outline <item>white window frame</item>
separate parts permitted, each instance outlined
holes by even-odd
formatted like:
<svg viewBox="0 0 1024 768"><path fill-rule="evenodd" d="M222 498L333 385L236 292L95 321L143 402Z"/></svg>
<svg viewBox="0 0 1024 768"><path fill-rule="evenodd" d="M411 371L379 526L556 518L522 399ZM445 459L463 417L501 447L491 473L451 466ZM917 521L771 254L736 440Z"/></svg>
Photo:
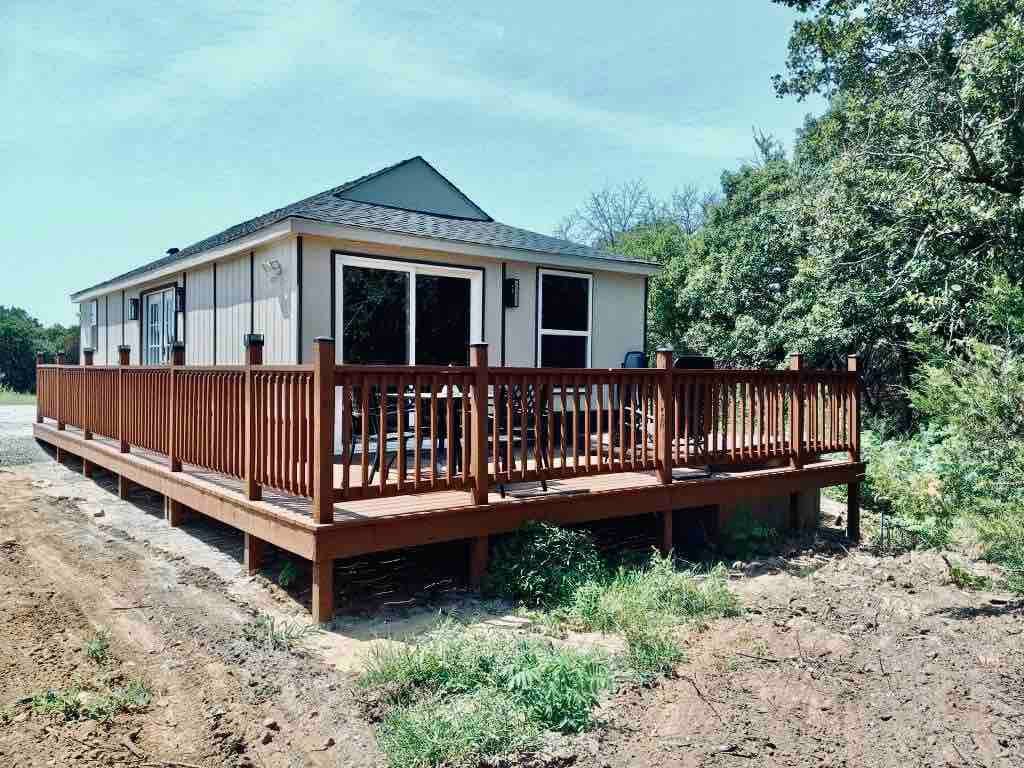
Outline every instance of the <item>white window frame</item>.
<svg viewBox="0 0 1024 768"><path fill-rule="evenodd" d="M536 319L537 331L537 358L536 363L538 368L543 368L543 346L542 342L544 336L573 336L586 338L586 368L590 368L592 360L593 299L593 278L592 274L552 269L540 268L538 274ZM542 326L543 291L544 279L546 275L569 277L587 281L587 329L583 331L547 328Z"/></svg>
<svg viewBox="0 0 1024 768"><path fill-rule="evenodd" d="M337 253L335 264L336 296L335 321L343 327L344 319L344 286L343 271L345 266L401 272L407 273L409 277L408 348L408 365L415 365L416 355L415 345L416 331L416 276L421 275L446 276L470 280L470 343L477 343L483 340L483 269L477 269L443 266L430 263L385 259ZM344 359L344 330L334 329L336 340L336 362L341 364Z"/></svg>

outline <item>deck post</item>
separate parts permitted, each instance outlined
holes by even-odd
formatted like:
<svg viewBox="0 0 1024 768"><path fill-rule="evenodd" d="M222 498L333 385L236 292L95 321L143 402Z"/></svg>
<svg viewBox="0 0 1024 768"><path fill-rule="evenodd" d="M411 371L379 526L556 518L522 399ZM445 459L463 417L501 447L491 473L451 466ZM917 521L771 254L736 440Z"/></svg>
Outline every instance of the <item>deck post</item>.
<svg viewBox="0 0 1024 768"><path fill-rule="evenodd" d="M850 355L847 359L847 370L856 374L850 414L849 457L851 461L860 461L860 443L861 421L860 413L861 381L859 373L859 361L857 355ZM860 526L859 482L848 483L847 508L847 535L852 541L859 542L861 537Z"/></svg>
<svg viewBox="0 0 1024 768"><path fill-rule="evenodd" d="M118 364L119 368L117 381L118 417L118 436L120 453L129 453L129 445L125 437L126 429L125 408L124 404L127 393L124 371L120 369L126 368L130 362L130 346L124 345L118 345Z"/></svg>
<svg viewBox="0 0 1024 768"><path fill-rule="evenodd" d="M660 552L663 557L668 557L671 553L674 547L674 537L673 526L675 513L673 509L669 509L661 512L662 522L662 537L661 541Z"/></svg>
<svg viewBox="0 0 1024 768"><path fill-rule="evenodd" d="M314 432L313 501L312 511L315 524L333 523L333 486L334 404L335 343L332 337L317 337L314 342L313 359L314 366L313 425Z"/></svg>
<svg viewBox="0 0 1024 768"><path fill-rule="evenodd" d="M125 475L118 475L118 494L120 499L125 500L129 499L130 487L130 481Z"/></svg>
<svg viewBox="0 0 1024 768"><path fill-rule="evenodd" d="M794 382L790 404L790 438L791 466L795 469L802 469L805 460L804 443L805 419L805 396L803 376L799 373L803 368L803 354L793 352L790 356L790 369L797 372Z"/></svg>
<svg viewBox="0 0 1024 768"><path fill-rule="evenodd" d="M65 428L65 424L63 419L64 413L63 413L65 397L63 367L65 364L65 353L62 351L57 353L55 361L57 366L56 373L57 395L57 430L62 432ZM61 458L58 451L58 461Z"/></svg>
<svg viewBox="0 0 1024 768"><path fill-rule="evenodd" d="M172 527L177 527L183 524L187 518L187 510L184 504L175 500L168 496L164 496L164 512L166 522Z"/></svg>
<svg viewBox="0 0 1024 768"><path fill-rule="evenodd" d="M859 482L848 483L847 508L847 535L849 539L855 542L859 542L861 537L860 526Z"/></svg>
<svg viewBox="0 0 1024 768"><path fill-rule="evenodd" d="M245 375L245 487L246 497L250 500L260 500L262 496L262 487L257 481L257 455L256 434L257 428L254 366L262 365L264 338L261 334L250 334L244 336L246 370Z"/></svg>
<svg viewBox="0 0 1024 768"><path fill-rule="evenodd" d="M43 423L42 406L42 393L40 390L40 368L45 362L44 353L37 351L36 356L36 384L37 404L36 423Z"/></svg>
<svg viewBox="0 0 1024 768"><path fill-rule="evenodd" d="M659 479L662 484L672 484L672 445L674 440L673 427L673 349L669 347L661 347L656 352L656 367L662 372L658 379L656 418L656 466Z"/></svg>
<svg viewBox="0 0 1024 768"><path fill-rule="evenodd" d="M469 578L470 586L474 589L479 589L481 585L488 566L489 552L489 537L485 535L474 538L470 540L470 559Z"/></svg>
<svg viewBox="0 0 1024 768"><path fill-rule="evenodd" d="M487 504L489 490L488 483L487 429L488 409L488 343L472 343L470 347L470 365L474 372L471 397L471 432L469 443L469 458L473 480L472 492L474 504Z"/></svg>
<svg viewBox="0 0 1024 768"><path fill-rule="evenodd" d="M264 556L266 542L250 533L246 532L244 535L244 565L246 574L250 576L257 575L261 567Z"/></svg>
<svg viewBox="0 0 1024 768"><path fill-rule="evenodd" d="M95 465L87 459L83 457L81 461L82 461L82 473L84 477L89 479L93 478L94 474Z"/></svg>
<svg viewBox="0 0 1024 768"><path fill-rule="evenodd" d="M180 421L177 417L181 409L179 399L177 369L184 365L185 359L185 345L181 342L174 342L171 353L169 373L170 385L170 412L168 416L169 432L168 463L171 472L180 472L182 467L180 457L182 437Z"/></svg>
<svg viewBox="0 0 1024 768"><path fill-rule="evenodd" d="M91 348L84 348L82 352L84 366L91 367L94 365L94 350ZM93 434L85 425L88 421L83 411L82 418L83 426L82 425L83 439L90 440L93 438ZM87 412L89 399L87 393L82 404L83 410ZM83 459L83 475L85 472L85 465ZM83 387L85 386L84 382L88 380L83 380ZM85 475L88 477L92 475Z"/></svg>
<svg viewBox="0 0 1024 768"><path fill-rule="evenodd" d="M334 615L334 558L312 562L312 592L311 599L312 616L315 623L325 623L330 621ZM333 366L333 356L331 360Z"/></svg>
<svg viewBox="0 0 1024 768"><path fill-rule="evenodd" d="M857 355L848 355L847 360L847 370L855 374L852 396L850 401L849 426L850 433L848 438L849 446L849 460L854 461L860 461L860 443L861 421L860 410L861 388L861 379L859 371L859 359Z"/></svg>

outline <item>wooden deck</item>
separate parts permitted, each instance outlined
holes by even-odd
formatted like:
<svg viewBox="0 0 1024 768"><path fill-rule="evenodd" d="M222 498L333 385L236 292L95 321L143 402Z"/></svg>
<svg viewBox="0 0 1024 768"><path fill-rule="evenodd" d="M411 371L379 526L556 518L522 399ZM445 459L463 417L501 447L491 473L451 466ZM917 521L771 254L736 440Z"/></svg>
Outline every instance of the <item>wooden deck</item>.
<svg viewBox="0 0 1024 768"><path fill-rule="evenodd" d="M541 371L487 368L483 363L467 369L334 367L332 344L317 347L314 366L248 366L224 368L41 366L36 438L82 459L86 475L97 465L118 475L122 497L136 484L164 494L167 523L178 526L189 509L244 531L246 567L257 571L266 541L312 562L314 618L325 621L333 614L334 560L424 544L465 539L472 543L469 570L473 582L486 570L489 536L514 530L530 519L566 524L660 513L663 550L672 547L674 519L691 508L730 504L749 499L780 498L827 486L849 486L849 535L858 537L857 489L865 467L859 460L859 384L853 364L850 372L671 371L669 367L628 371ZM395 445L371 458L372 430ZM371 408L375 402L409 402L389 413ZM444 387L462 387L460 399L435 396ZM333 410L337 391L345 394L337 421Z"/></svg>

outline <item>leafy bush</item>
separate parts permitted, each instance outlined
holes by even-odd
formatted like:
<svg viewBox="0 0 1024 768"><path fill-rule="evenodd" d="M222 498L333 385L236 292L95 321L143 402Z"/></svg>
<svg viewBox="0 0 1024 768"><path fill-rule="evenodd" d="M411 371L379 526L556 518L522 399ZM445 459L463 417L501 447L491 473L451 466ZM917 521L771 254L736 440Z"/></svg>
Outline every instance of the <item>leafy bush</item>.
<svg viewBox="0 0 1024 768"><path fill-rule="evenodd" d="M496 546L483 586L485 594L503 597L537 607L548 607L567 602L579 586L590 580L601 578L606 569L591 535L584 530L564 528L546 523L531 522L515 533L503 538Z"/></svg>

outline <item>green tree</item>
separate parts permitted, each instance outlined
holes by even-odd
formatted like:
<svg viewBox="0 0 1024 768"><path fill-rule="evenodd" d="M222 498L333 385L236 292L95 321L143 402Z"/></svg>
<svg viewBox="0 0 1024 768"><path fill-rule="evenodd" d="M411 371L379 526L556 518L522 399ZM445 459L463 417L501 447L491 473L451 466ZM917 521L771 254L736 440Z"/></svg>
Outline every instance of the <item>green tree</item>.
<svg viewBox="0 0 1024 768"><path fill-rule="evenodd" d="M46 328L22 308L0 306L0 385L20 392L35 392L35 352L43 352L51 362L56 351L66 351L70 362L78 361L79 331L77 326L63 326L57 323Z"/></svg>

